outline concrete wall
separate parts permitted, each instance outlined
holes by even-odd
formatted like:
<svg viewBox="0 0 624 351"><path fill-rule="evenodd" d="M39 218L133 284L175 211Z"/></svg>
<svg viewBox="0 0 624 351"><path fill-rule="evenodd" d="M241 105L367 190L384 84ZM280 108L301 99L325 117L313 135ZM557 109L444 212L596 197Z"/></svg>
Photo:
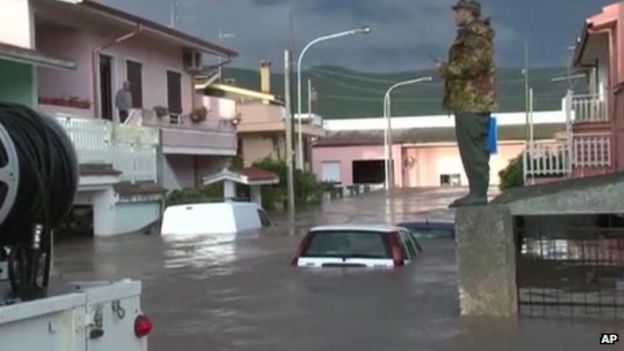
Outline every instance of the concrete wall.
<svg viewBox="0 0 624 351"><path fill-rule="evenodd" d="M23 104L28 106L35 107L37 98L36 90L34 86L35 83L34 70L32 66L24 64L0 59L0 101L11 102Z"/></svg>
<svg viewBox="0 0 624 351"><path fill-rule="evenodd" d="M457 146L451 143L436 145L432 144L428 145L403 146L396 145L392 148L395 167L395 184L399 187L433 187L440 186L440 174L460 174L462 185L467 187L468 183L463 167ZM353 185L352 162L356 160L381 160L385 159L383 146L346 146L344 147L322 147L313 149L313 158L314 170L318 178L322 178L322 163L339 161L341 165L342 184ZM498 173L508 165L509 161L517 157L524 150L524 142L501 142L497 155L492 155L490 163L491 169L490 185L499 185ZM414 164L410 167L403 167L410 158Z"/></svg>
<svg viewBox="0 0 624 351"><path fill-rule="evenodd" d="M93 220L94 236L109 236L119 234L116 230L116 220L117 212L116 203L118 199L112 186L109 186L96 191L79 191L73 203L81 205L92 205L94 216Z"/></svg>
<svg viewBox="0 0 624 351"><path fill-rule="evenodd" d="M163 187L169 190L178 190L176 189L195 187L195 182L194 165L193 156L179 155L166 155L164 158L163 183Z"/></svg>
<svg viewBox="0 0 624 351"><path fill-rule="evenodd" d="M176 155L166 155L164 158L163 187L169 190L176 190L186 188L195 188L201 184L204 177L220 172L227 164L228 157L206 156Z"/></svg>
<svg viewBox="0 0 624 351"><path fill-rule="evenodd" d="M203 178L210 175L213 175L220 172L225 168L228 163L229 157L202 156L195 156L195 170L196 178L200 185L203 183Z"/></svg>
<svg viewBox="0 0 624 351"><path fill-rule="evenodd" d="M259 161L267 157L270 157L274 159L283 159L285 156L285 137L277 133L265 133L261 134L238 135L242 140L242 153L245 168L251 166L254 162ZM276 148L274 143L276 140L279 146Z"/></svg>
<svg viewBox="0 0 624 351"><path fill-rule="evenodd" d="M116 208L115 229L117 233L132 233L144 228L148 225L160 219L161 215L161 206L160 202L136 202L132 203L117 203Z"/></svg>
<svg viewBox="0 0 624 351"><path fill-rule="evenodd" d="M92 27L71 28L43 25L37 26L37 40L40 44L39 49L44 53L74 60L79 68L75 73L57 72L46 69L41 69L40 84L40 96L55 98L70 97L74 96L83 99L89 99L92 103L91 109L85 111L85 115L95 116L100 114L94 110L93 97L92 51L98 47L110 43L119 34L113 30L103 31L94 23ZM191 76L183 70L183 49L174 45L161 43L140 34L119 44L103 50L99 53L113 57L113 94L119 89L127 78L127 60L135 61L142 64L143 95L143 108L150 109L158 105L167 106L167 71L174 71L182 74L181 80L183 113L188 113L192 111L194 93L192 88ZM67 17L66 22L71 25L72 19Z"/></svg>
<svg viewBox="0 0 624 351"><path fill-rule="evenodd" d="M0 42L16 46L27 48L34 48L33 37L33 25L31 8L28 0L2 0L0 7Z"/></svg>

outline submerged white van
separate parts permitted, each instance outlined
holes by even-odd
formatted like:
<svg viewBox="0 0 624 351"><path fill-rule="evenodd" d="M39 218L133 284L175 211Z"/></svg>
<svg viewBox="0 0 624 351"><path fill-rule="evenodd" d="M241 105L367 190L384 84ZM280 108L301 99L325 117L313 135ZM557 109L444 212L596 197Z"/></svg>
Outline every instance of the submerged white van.
<svg viewBox="0 0 624 351"><path fill-rule="evenodd" d="M229 234L256 230L273 225L267 214L262 208L255 203L245 202L222 202L220 203L205 203L173 206L169 207L165 210L162 222L161 231L161 235L188 235L211 234Z"/></svg>

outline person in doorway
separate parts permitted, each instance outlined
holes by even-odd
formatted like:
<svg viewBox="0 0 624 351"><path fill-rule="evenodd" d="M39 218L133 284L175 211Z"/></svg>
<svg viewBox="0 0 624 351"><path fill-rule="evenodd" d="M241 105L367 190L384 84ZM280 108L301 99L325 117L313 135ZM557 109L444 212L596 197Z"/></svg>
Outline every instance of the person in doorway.
<svg viewBox="0 0 624 351"><path fill-rule="evenodd" d="M115 98L115 106L119 112L120 122L123 123L125 122L129 115L129 111L133 106L132 96L130 88L130 82L125 81L122 88L117 91Z"/></svg>
<svg viewBox="0 0 624 351"><path fill-rule="evenodd" d="M470 190L468 195L453 202L450 207L487 205L490 170L489 163L488 134L491 113L496 110L495 77L496 66L493 53L494 49L493 41L495 34L488 19L481 19L481 3L476 0L460 0L453 8L458 29L457 36L450 50L448 62L436 62L436 69L445 81L444 107L455 114L456 133L461 159L468 178Z"/></svg>

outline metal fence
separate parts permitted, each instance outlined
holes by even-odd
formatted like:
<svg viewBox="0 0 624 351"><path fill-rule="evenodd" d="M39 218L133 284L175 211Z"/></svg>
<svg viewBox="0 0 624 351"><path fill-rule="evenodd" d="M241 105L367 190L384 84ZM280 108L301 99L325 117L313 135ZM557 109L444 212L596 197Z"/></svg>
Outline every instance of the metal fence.
<svg viewBox="0 0 624 351"><path fill-rule="evenodd" d="M516 217L518 302L521 315L535 317L564 317L577 318L624 319L624 215L568 215L564 216Z"/></svg>

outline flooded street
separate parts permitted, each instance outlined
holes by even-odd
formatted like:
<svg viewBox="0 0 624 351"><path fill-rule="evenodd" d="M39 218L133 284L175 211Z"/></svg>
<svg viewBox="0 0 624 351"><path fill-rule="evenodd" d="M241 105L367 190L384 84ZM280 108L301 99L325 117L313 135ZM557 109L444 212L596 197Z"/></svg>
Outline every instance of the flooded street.
<svg viewBox="0 0 624 351"><path fill-rule="evenodd" d="M275 215L276 226L263 234L240 236L229 235L183 238L131 235L108 239L85 239L61 240L57 243L56 270L63 280L115 280L125 278L140 279L143 283L143 308L155 322L155 330L150 339L150 351L176 350L363 350L380 351L403 350L596 350L608 348L597 344L601 332L618 332L606 323L551 320L464 319L459 317L454 241L441 239L421 242L425 253L414 265L394 270L328 269L315 271L296 269L290 266L291 256L303 232L312 225L334 223L393 223L417 219L452 219L454 214L445 208L459 193L455 190L404 191L387 201L382 192L334 201L317 210L310 210L298 216L296 226L290 229L282 216Z"/></svg>

